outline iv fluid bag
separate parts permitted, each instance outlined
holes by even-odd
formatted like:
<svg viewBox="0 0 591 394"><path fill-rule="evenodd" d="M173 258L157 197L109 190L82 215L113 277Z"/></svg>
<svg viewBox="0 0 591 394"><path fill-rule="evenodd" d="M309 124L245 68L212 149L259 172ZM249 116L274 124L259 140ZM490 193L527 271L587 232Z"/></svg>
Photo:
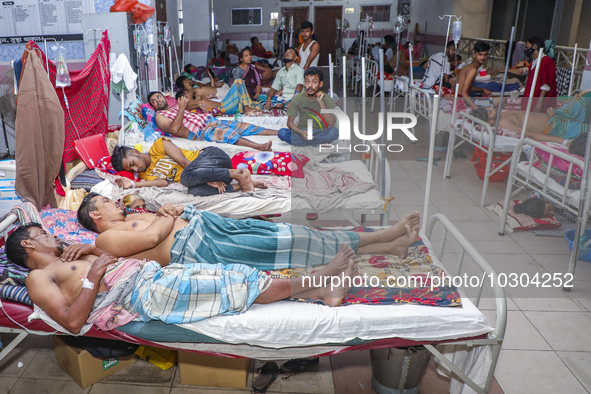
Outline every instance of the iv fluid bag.
<svg viewBox="0 0 591 394"><path fill-rule="evenodd" d="M71 85L71 81L69 72L67 68L66 55L66 49L60 44L57 46L53 46L52 48L54 56L54 62L56 66L56 87L67 87Z"/></svg>
<svg viewBox="0 0 591 394"><path fill-rule="evenodd" d="M460 41L461 35L461 30L462 22L460 21L454 21L453 26L453 41L457 43L458 42Z"/></svg>

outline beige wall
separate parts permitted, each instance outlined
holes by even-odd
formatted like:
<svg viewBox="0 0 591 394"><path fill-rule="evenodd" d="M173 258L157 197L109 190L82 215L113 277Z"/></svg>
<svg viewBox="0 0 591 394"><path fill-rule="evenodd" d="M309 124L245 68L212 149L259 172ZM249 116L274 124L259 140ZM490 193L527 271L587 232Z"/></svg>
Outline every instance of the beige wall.
<svg viewBox="0 0 591 394"><path fill-rule="evenodd" d="M453 14L462 17L462 36L466 37L481 38L489 38L490 22L490 17L492 10L492 0L480 0L476 1L472 0L454 0L453 7Z"/></svg>

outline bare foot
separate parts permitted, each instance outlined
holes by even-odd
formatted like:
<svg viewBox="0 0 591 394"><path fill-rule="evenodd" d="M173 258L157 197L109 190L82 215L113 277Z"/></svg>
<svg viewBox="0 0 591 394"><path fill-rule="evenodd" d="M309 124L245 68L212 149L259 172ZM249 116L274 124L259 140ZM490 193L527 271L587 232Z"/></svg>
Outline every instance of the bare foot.
<svg viewBox="0 0 591 394"><path fill-rule="evenodd" d="M341 305L343 300L343 299L352 286L353 278L359 275L358 266L356 262L352 259L347 260L347 266L345 270L341 279L350 278L350 280L345 279L340 281L339 286L335 286L334 288L327 288L328 295L322 299L327 305L332 307Z"/></svg>
<svg viewBox="0 0 591 394"><path fill-rule="evenodd" d="M257 145L256 149L262 151L271 151L272 145L272 141L268 141L267 143L263 144L255 144Z"/></svg>
<svg viewBox="0 0 591 394"><path fill-rule="evenodd" d="M408 255L408 249L418 238L419 228L418 224L414 225L411 229L411 225L405 225L406 235L401 236L397 238L391 242L391 254L396 256L404 260Z"/></svg>
<svg viewBox="0 0 591 394"><path fill-rule="evenodd" d="M254 187L257 188L267 189L269 187L267 183L265 181L261 180L253 180Z"/></svg>
<svg viewBox="0 0 591 394"><path fill-rule="evenodd" d="M411 228L420 223L420 216L419 212L415 211L408 214L394 225L383 231L386 238L385 242L391 241L408 233L405 229L407 225Z"/></svg>
<svg viewBox="0 0 591 394"><path fill-rule="evenodd" d="M244 111L247 116L259 116L263 113L261 111L253 109L249 109Z"/></svg>
<svg viewBox="0 0 591 394"><path fill-rule="evenodd" d="M341 274L348 266L348 261L355 256L355 251L346 244L342 244L339 250L335 256L326 266L312 274L314 275L323 276L336 276Z"/></svg>
<svg viewBox="0 0 591 394"><path fill-rule="evenodd" d="M250 173L244 172L241 177L236 177L237 182L238 181L240 188L243 192L253 192L255 186Z"/></svg>

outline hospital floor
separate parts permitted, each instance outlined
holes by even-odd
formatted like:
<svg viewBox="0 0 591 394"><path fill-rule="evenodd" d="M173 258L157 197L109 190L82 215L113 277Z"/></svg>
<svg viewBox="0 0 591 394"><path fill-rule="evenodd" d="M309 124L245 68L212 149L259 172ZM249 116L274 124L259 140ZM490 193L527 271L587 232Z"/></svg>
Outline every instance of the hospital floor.
<svg viewBox="0 0 591 394"><path fill-rule="evenodd" d="M519 394L591 393L591 264L579 261L573 292L565 293L558 289L545 289L543 293L508 290L508 316L507 331L496 370L492 393ZM443 164L433 168L433 176L430 215L440 212L449 218L497 272L538 273L565 273L571 251L563 237L539 237L530 232L518 232L501 237L497 235L499 219L494 213L479 207L482 184L470 162L471 149L463 148L468 158L454 161L451 179L443 179ZM142 360L83 391L56 363L51 338L30 335L6 360L0 362L0 393L27 394L31 393L152 394L245 394L251 390L222 389L181 385L177 366L165 372ZM320 364L300 375L288 378L281 376L270 388L269 393L306 393L340 394L372 393L369 351L351 351L321 359ZM427 165L415 159L427 157L427 128L423 121L417 127L418 144L412 145L405 137L395 136L405 148L403 152L387 154L391 164L394 200L392 204L392 222L414 210L422 211ZM437 375L431 364L421 386L421 394L438 394L448 392L450 381ZM487 200L489 205L504 199L505 182L490 184ZM337 214L327 214L312 223L318 225L347 225ZM452 269L458 258L459 250L450 242L450 251L442 258L447 267ZM493 300L485 298L482 303L485 314L494 325ZM442 234L436 230L431 239L437 246ZM368 217L368 225L377 224L376 217ZM7 343L11 336L2 334L2 342ZM280 220L289 220L289 215L285 215ZM445 154L436 154L443 160Z"/></svg>

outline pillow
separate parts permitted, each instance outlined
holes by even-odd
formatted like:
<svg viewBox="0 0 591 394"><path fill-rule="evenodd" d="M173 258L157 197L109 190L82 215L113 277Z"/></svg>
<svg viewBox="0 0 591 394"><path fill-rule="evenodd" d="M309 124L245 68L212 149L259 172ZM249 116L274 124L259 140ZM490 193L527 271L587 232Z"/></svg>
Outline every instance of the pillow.
<svg viewBox="0 0 591 394"><path fill-rule="evenodd" d="M33 305L29 298L27 288L24 286L0 285L0 298L6 299L20 303L29 305Z"/></svg>
<svg viewBox="0 0 591 394"><path fill-rule="evenodd" d="M156 112L150 103L146 103L141 106L141 112L143 117L147 122L152 124L154 130L158 132L162 135L168 135L158 128L155 118L156 116ZM174 106L178 104L177 100L172 97L166 97L169 106Z"/></svg>
<svg viewBox="0 0 591 394"><path fill-rule="evenodd" d="M522 203L522 200L511 200L506 221L505 228L507 232L512 233L516 230L541 230L556 229L562 226L553 216L542 218L536 218L523 214L518 214L514 212L513 207ZM501 217L502 215L504 204L504 199L495 205L486 208L494 212Z"/></svg>
<svg viewBox="0 0 591 394"><path fill-rule="evenodd" d="M554 167L551 167L549 176L560 185L565 186L567 178L567 173L559 170ZM570 182L569 183L568 188L577 190L581 188L581 177L571 174ZM548 164L542 160L536 160L533 165L533 166L541 171L545 174L547 172Z"/></svg>
<svg viewBox="0 0 591 394"><path fill-rule="evenodd" d="M248 169L253 174L274 174L288 176L293 176L297 178L304 178L303 166L311 159L303 155L286 152L273 152L247 151L236 154L232 159L232 166L237 169L244 168Z"/></svg>
<svg viewBox="0 0 591 394"><path fill-rule="evenodd" d="M567 161L562 159L555 156L551 165L562 172L567 173L570 163ZM570 153L569 152L568 148L561 144L555 143L542 143L559 151L580 159L583 160L581 157ZM544 162L548 163L550 157L550 153L546 151L536 148L536 153ZM573 167L572 174L582 177L583 173L582 169L579 166L575 165Z"/></svg>
<svg viewBox="0 0 591 394"><path fill-rule="evenodd" d="M51 233L67 241L81 243L94 244L95 241L98 234L85 229L78 223L77 216L77 212L63 209L45 209L40 212L42 220Z"/></svg>

